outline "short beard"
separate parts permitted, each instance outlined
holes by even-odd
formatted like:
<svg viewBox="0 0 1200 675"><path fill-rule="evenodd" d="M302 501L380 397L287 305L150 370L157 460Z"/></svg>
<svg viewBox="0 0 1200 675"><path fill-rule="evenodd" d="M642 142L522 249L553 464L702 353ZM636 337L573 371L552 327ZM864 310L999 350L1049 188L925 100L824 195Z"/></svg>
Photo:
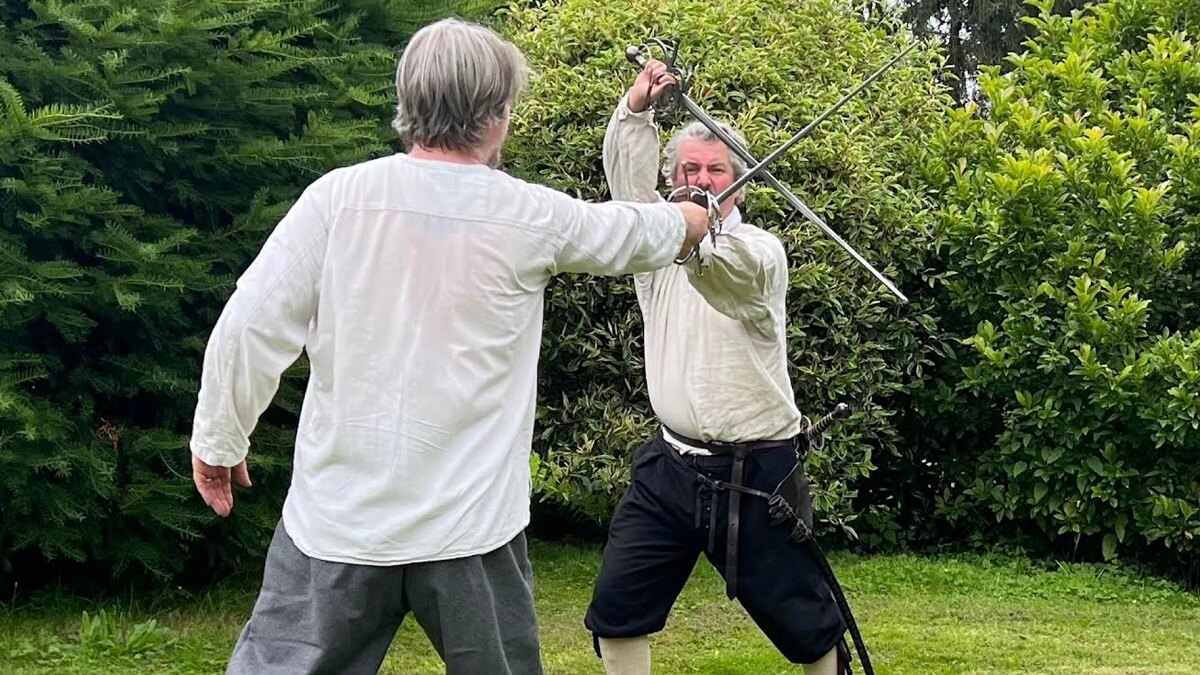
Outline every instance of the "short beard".
<svg viewBox="0 0 1200 675"><path fill-rule="evenodd" d="M498 147L488 159L486 163L489 168L496 170L500 169L502 162L501 151Z"/></svg>

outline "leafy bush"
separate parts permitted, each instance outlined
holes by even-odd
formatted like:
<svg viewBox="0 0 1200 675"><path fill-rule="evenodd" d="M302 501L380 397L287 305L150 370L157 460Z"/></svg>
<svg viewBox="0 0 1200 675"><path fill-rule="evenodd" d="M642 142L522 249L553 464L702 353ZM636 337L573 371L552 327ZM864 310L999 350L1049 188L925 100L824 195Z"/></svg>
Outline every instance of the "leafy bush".
<svg viewBox="0 0 1200 675"><path fill-rule="evenodd" d="M233 283L302 187L325 170L390 151L395 51L419 22L451 5L362 0L332 5L318 0L169 3L135 0L0 3L0 132L0 479L0 561L8 574L40 572L44 560L88 561L105 573L148 570L163 575L179 572L192 560L205 573L239 561L248 545L258 552L269 537L287 481L302 365L289 374L276 404L256 432L252 466L257 488L238 495L238 518L210 526L215 519L193 492L185 433L190 429L203 346Z"/></svg>
<svg viewBox="0 0 1200 675"><path fill-rule="evenodd" d="M1069 18L1051 14L1051 0L1038 0L1037 35L1025 53L1008 57L1013 71L1002 75L992 68L980 79L983 107L960 108L931 140L921 171L945 204L938 217L938 241L942 254L938 312L961 343L950 350L938 385L920 407L932 428L919 444L950 457L936 497L938 514L972 532L985 533L998 522L1043 550L1046 542L1064 542L1084 555L1112 557L1124 550L1173 551L1183 559L1200 550L1200 286L1196 242L1200 227L1200 47L1193 37L1200 28L1200 4L1175 0L1125 0L1100 3Z"/></svg>
<svg viewBox="0 0 1200 675"><path fill-rule="evenodd" d="M850 402L857 411L834 432L835 441L810 461L823 530L850 531L858 485L881 455L888 463L904 452L893 415L905 405L928 365L931 322L919 278L932 237L925 202L905 181L916 147L929 136L948 98L934 84L935 56L917 51L773 165L775 174L886 274L907 286L915 302L902 307L872 278L767 187L752 187L748 194L747 218L780 234L791 257L791 368L799 405L809 416L821 415L839 401ZM607 199L599 147L613 107L636 73L625 60L625 47L658 35L681 42L680 63L696 67L692 95L702 107L742 129L757 156L764 156L898 51L906 38L886 26L865 26L844 3L825 0L801 3L778 0L720 3L691 0L653 0L635 5L583 0L510 5L499 26L527 53L536 74L532 92L517 109L506 159L516 173L590 199ZM653 434L655 423L644 390L641 328L630 278L558 280L548 297L540 390L537 490L544 499L568 505L593 523L604 523L628 479L628 454Z"/></svg>

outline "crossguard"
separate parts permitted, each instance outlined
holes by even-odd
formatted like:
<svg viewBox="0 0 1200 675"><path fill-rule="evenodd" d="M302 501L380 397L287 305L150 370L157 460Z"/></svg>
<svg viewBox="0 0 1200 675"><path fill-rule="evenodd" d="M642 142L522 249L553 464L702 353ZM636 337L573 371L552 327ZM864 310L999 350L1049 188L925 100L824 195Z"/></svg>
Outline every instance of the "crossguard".
<svg viewBox="0 0 1200 675"><path fill-rule="evenodd" d="M811 449L819 449L823 447L825 438L824 433L835 424L838 420L849 416L851 409L846 403L840 403L835 406L833 411L814 422L809 424L807 428L803 432Z"/></svg>
<svg viewBox="0 0 1200 675"><path fill-rule="evenodd" d="M717 242L716 236L722 233L723 221L720 212L719 205L714 194L695 186L685 185L673 189L668 195L667 200L674 203L689 201L704 207L708 210L709 221L708 226L710 239L715 249ZM699 242L688 255L681 259L677 258L674 262L680 265L685 264L699 255ZM700 273L704 272L701 267Z"/></svg>
<svg viewBox="0 0 1200 675"><path fill-rule="evenodd" d="M656 48L663 53L661 59L667 67L667 72L676 77L676 85L665 91L655 106L656 116L676 116L684 106L682 102L690 87L694 75L689 71L685 71L675 62L678 55L678 43L661 38L651 37L642 46L629 46L626 50L626 59L641 69Z"/></svg>

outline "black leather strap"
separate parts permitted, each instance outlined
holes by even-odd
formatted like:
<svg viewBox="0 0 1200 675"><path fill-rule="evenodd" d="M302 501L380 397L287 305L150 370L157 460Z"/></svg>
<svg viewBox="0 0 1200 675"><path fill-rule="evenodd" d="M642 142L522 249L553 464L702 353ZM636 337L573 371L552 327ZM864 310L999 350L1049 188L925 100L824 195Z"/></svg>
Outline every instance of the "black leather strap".
<svg viewBox="0 0 1200 675"><path fill-rule="evenodd" d="M738 562L738 538L740 523L740 507L742 492L737 490L730 491L726 549L726 574L727 598L732 599L736 598L737 586ZM731 484L742 486L745 457L750 451L740 450L734 453L734 460L731 473Z"/></svg>
<svg viewBox="0 0 1200 675"><path fill-rule="evenodd" d="M728 490L729 494L725 564L726 590L728 598L736 599L739 552L740 509L742 493L770 499L770 494L743 486L745 459L751 452L781 449L796 449L797 438L739 443L727 443L692 439L668 429L665 431L684 444L707 450L716 455L730 455L734 457L729 482L710 479L697 471L697 482L701 484L697 494L697 520L699 516L700 490L710 490L715 498L717 491ZM714 501L711 513L708 550L714 550L717 508ZM671 451L671 456L686 465L677 452Z"/></svg>
<svg viewBox="0 0 1200 675"><path fill-rule="evenodd" d="M824 577L829 585L839 610L845 621L856 651L859 656L865 675L874 675L874 670L857 625L840 585L822 550L817 544L807 524L780 495L773 495L741 485L745 457L753 451L789 447L795 449L799 455L803 437L788 439L738 444L707 442L689 438L667 430L673 436L683 443L721 455L734 455L734 461L729 482L712 480L699 471L695 471L697 482L701 484L697 489L714 491L730 490L726 563L727 596L731 599L736 598L738 562L738 533L741 497L743 493L761 497L779 508L787 507L786 521L795 521L792 536L798 543L808 546L818 563ZM838 673L852 673L850 650L844 639L838 644ZM668 453L674 460L694 471L676 450ZM715 527L710 524L710 536L709 551L713 548L713 535ZM714 503L712 512L715 518L716 507Z"/></svg>

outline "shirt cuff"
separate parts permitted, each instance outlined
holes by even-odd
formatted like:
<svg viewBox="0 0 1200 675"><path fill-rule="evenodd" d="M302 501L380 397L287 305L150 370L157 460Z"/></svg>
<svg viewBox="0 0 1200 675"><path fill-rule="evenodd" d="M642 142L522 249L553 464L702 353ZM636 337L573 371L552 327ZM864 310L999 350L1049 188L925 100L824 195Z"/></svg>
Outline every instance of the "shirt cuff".
<svg viewBox="0 0 1200 675"><path fill-rule="evenodd" d="M189 445L192 454L205 463L214 466L233 467L245 460L248 453L248 447L240 450L228 444L223 445L199 440L192 438Z"/></svg>
<svg viewBox="0 0 1200 675"><path fill-rule="evenodd" d="M618 120L623 121L630 120L642 122L649 125L655 125L653 110L652 106L640 112L634 112L629 109L628 104L628 92L621 99L618 106Z"/></svg>

